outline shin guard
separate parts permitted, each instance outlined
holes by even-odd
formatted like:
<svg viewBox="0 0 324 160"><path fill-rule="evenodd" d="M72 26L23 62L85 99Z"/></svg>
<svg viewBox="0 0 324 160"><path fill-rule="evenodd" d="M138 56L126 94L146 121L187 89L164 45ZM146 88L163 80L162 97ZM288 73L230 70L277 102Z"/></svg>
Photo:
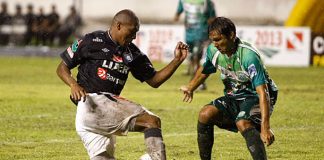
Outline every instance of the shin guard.
<svg viewBox="0 0 324 160"><path fill-rule="evenodd" d="M199 152L201 160L210 160L211 158L212 149L214 141L214 125L208 124L204 124L198 121L197 129L198 133L198 137L197 138L198 142Z"/></svg>
<svg viewBox="0 0 324 160"><path fill-rule="evenodd" d="M157 128L151 128L144 131L145 140L145 143L147 147L147 151L150 156L152 160L166 160L166 158L165 145L164 145L162 136L161 129Z"/></svg>
<svg viewBox="0 0 324 160"><path fill-rule="evenodd" d="M266 151L263 143L261 139L260 134L255 128L248 128L242 132L243 137L245 138L248 149L250 153L253 158L253 160L267 160Z"/></svg>

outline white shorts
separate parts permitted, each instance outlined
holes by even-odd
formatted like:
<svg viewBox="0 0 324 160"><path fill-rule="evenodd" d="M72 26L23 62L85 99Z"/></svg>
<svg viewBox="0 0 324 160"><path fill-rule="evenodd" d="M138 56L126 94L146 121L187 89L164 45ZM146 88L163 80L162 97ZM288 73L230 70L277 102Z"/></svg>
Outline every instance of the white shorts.
<svg viewBox="0 0 324 160"><path fill-rule="evenodd" d="M77 133L80 136L85 148L86 148L88 154L90 158L90 159L100 154L100 153L107 152L109 159L114 160L115 160L114 155L116 140L116 136L114 135L108 136L104 136L86 131L82 132L81 131Z"/></svg>
<svg viewBox="0 0 324 160"><path fill-rule="evenodd" d="M125 99L121 97L108 94L103 94L91 93L87 95L85 102L79 101L77 108L76 119L76 130L82 140L84 145L87 150L90 157L91 158L105 151L109 152L114 150L115 139L114 135L126 135L130 129L132 131L135 125L136 117L144 113L154 114L150 112L140 105Z"/></svg>

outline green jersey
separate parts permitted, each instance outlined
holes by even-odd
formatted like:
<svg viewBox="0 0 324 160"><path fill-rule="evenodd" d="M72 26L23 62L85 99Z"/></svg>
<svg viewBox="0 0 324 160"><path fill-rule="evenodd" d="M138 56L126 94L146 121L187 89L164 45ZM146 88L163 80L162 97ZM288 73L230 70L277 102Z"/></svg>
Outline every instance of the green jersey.
<svg viewBox="0 0 324 160"><path fill-rule="evenodd" d="M214 8L214 4L210 1L212 0L179 0L177 11L178 14L185 12L185 18L186 38L186 42L188 42L203 41L208 40L208 24L207 22L209 18L214 17L215 17L216 14Z"/></svg>
<svg viewBox="0 0 324 160"><path fill-rule="evenodd" d="M225 86L224 91L224 95L235 96L239 96L256 95L256 87L260 85L267 84L273 91L277 91L277 88L273 81L270 79L265 67L262 62L259 54L257 49L254 48L250 43L244 42L237 38L238 47L235 53L229 58L226 54L222 54L213 44L208 45L206 60L203 65L203 74L208 74L215 73L218 69L221 73L220 76Z"/></svg>

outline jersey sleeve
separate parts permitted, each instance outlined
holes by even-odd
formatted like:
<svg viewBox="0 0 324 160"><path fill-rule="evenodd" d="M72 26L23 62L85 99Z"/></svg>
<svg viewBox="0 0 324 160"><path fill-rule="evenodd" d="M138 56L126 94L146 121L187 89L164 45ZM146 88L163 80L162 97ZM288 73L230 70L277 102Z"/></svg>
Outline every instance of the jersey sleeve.
<svg viewBox="0 0 324 160"><path fill-rule="evenodd" d="M75 67L81 63L84 59L86 57L86 53L88 52L85 51L86 47L85 47L87 42L86 38L83 39L75 40L72 45L71 45L64 51L60 54L60 56L69 69L71 69Z"/></svg>
<svg viewBox="0 0 324 160"><path fill-rule="evenodd" d="M153 77L156 73L156 71L152 64L146 55L142 54L135 59L134 60L130 65L131 65L131 69L130 70L133 76L140 81L143 82Z"/></svg>
<svg viewBox="0 0 324 160"><path fill-rule="evenodd" d="M255 88L260 85L268 83L267 82L265 75L265 71L262 63L259 56L257 56L257 54L251 51L250 52L246 52L242 60L242 64L248 73L251 80L252 84Z"/></svg>
<svg viewBox="0 0 324 160"><path fill-rule="evenodd" d="M178 3L177 11L176 12L177 14L181 14L184 10L182 0L179 0Z"/></svg>
<svg viewBox="0 0 324 160"><path fill-rule="evenodd" d="M208 5L208 13L207 17L209 18L216 17L215 5L214 4L211 0L209 0L207 1Z"/></svg>
<svg viewBox="0 0 324 160"><path fill-rule="evenodd" d="M217 71L215 66L214 65L212 61L213 59L214 53L217 52L213 49L212 45L209 45L208 49L207 47L206 55L206 59L204 63L203 64L203 68L202 73L205 74L211 74L216 72Z"/></svg>

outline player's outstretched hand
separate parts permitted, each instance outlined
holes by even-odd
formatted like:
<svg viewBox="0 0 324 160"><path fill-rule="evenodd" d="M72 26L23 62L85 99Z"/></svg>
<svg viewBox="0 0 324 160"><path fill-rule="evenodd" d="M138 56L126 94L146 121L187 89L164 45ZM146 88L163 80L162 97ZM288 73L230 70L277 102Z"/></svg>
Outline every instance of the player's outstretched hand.
<svg viewBox="0 0 324 160"><path fill-rule="evenodd" d="M76 101L80 101L82 99L85 103L86 97L86 92L79 84L75 83L76 84L73 84L69 87L71 87L71 98Z"/></svg>
<svg viewBox="0 0 324 160"><path fill-rule="evenodd" d="M266 130L261 130L261 135L260 133L261 139L267 146L269 146L275 141L275 137L273 131L270 129Z"/></svg>
<svg viewBox="0 0 324 160"><path fill-rule="evenodd" d="M191 103L191 102L193 98L193 92L189 90L190 89L186 86L182 86L181 88L180 86L180 89L183 93L184 95L183 102L187 102Z"/></svg>
<svg viewBox="0 0 324 160"><path fill-rule="evenodd" d="M174 53L175 59L180 60L178 61L183 62L186 58L188 54L189 50L188 48L190 47L186 44L182 42L178 42L176 47L174 51Z"/></svg>

